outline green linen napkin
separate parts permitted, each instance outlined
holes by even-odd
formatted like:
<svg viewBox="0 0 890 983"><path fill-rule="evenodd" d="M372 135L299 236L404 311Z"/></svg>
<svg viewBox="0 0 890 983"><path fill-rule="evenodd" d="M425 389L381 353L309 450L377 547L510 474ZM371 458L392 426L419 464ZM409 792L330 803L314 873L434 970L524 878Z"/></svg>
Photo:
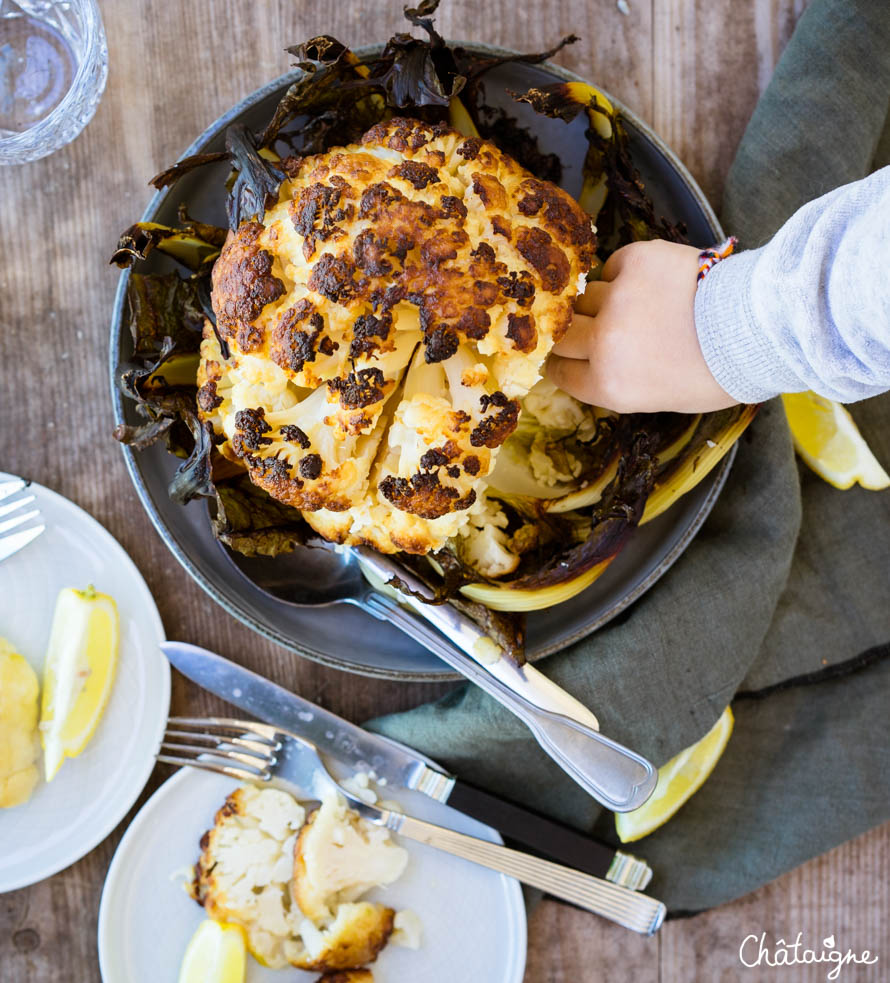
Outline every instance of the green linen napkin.
<svg viewBox="0 0 890 983"><path fill-rule="evenodd" d="M695 541L667 575L626 613L599 632L541 663L548 675L596 711L604 732L647 755L659 766L704 735L730 701L737 721L729 746L706 784L669 823L632 847L655 868L651 889L674 913L698 910L734 899L821 852L890 818L890 602L890 492L836 491L796 462L781 402L766 403L741 443L727 486ZM748 247L764 243L800 204L835 187L867 175L890 146L890 134L884 132L890 106L890 5L861 0L814 0L804 13L742 140L727 183L722 224ZM473 686L462 686L437 702L373 721L372 728L427 752L472 781L615 842L613 816L599 808L541 752L521 723ZM890 395L854 405L853 412L877 457L890 468Z"/></svg>

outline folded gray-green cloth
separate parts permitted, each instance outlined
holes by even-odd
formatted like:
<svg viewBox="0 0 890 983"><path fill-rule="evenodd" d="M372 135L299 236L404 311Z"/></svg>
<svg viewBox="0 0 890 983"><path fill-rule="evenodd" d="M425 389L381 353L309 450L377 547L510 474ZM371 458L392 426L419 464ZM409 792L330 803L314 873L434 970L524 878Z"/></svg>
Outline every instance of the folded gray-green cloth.
<svg viewBox="0 0 890 983"><path fill-rule="evenodd" d="M703 736L730 702L737 722L728 747L705 785L667 824L632 846L656 871L650 890L675 913L698 910L736 898L802 862L890 818L890 491L835 490L796 461L782 405L767 402L742 440L726 488L696 539L668 574L624 615L590 637L541 663L548 675L597 712L603 731L662 764ZM802 204L887 162L890 145L890 5L862 0L814 0L805 11L744 136L727 182L722 218L725 229L739 236L742 246L760 246ZM373 721L374 729L423 750L471 781L617 843L612 815L602 810L543 754L520 722L476 688L464 685L437 702ZM885 468L890 468L890 394L851 407L863 434Z"/></svg>

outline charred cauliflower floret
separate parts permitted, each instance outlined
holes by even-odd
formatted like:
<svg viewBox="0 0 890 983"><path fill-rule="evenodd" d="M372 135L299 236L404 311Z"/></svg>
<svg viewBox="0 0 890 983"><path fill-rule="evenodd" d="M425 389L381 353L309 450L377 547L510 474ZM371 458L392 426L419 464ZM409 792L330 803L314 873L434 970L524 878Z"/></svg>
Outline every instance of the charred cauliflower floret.
<svg viewBox="0 0 890 983"><path fill-rule="evenodd" d="M606 411L582 403L558 389L547 379L542 379L524 398L517 426L501 450L488 483L490 493L506 492L543 500L559 498L578 486L579 481L590 468L588 459L600 436L599 426L615 416Z"/></svg>
<svg viewBox="0 0 890 983"><path fill-rule="evenodd" d="M390 939L393 931L395 913L392 909L376 903L363 901L343 903L337 907L334 919L321 929L310 919L303 919L300 927L305 954L300 961L292 961L293 965L312 970L335 970L355 968L374 961Z"/></svg>
<svg viewBox="0 0 890 983"><path fill-rule="evenodd" d="M308 522L326 538L339 542L363 542L389 553L395 548L418 554L440 547L468 522L468 513L482 494L497 448L515 427L520 405L499 391L489 394L480 378L481 371L465 345L461 347L446 363L426 363L419 351L407 376L398 405L378 451L365 502L341 516L325 511L305 514Z"/></svg>
<svg viewBox="0 0 890 983"><path fill-rule="evenodd" d="M326 973L317 980L316 983L374 983L374 978L372 972L366 969L337 971Z"/></svg>
<svg viewBox="0 0 890 983"><path fill-rule="evenodd" d="M407 861L406 851L391 842L387 831L367 825L337 797L324 803L307 824L305 809L284 791L243 786L231 794L216 815L214 827L204 835L191 893L211 918L243 926L249 950L262 964L277 969L288 965L321 972L357 969L373 961L392 936L397 916L393 909L359 897L370 888L393 882L401 874Z"/></svg>
<svg viewBox="0 0 890 983"><path fill-rule="evenodd" d="M460 529L484 489L500 447L517 426L521 400L539 380L544 359L570 323L573 302L593 259L595 240L589 218L565 192L532 176L489 142L415 120L394 119L371 128L360 143L284 164L288 177L262 222L245 222L229 238L214 268L212 300L218 327L205 327L198 406L226 458L244 463L252 480L279 500L301 509L317 531L334 541L423 554L440 547Z"/></svg>
<svg viewBox="0 0 890 983"><path fill-rule="evenodd" d="M232 793L215 816L215 826L204 835L192 893L211 919L240 924L245 929L248 948L255 957L268 966L278 969L306 953L298 931L302 915L293 903L290 894L293 849L305 818L305 811L291 796L276 790L259 790L245 785Z"/></svg>
<svg viewBox="0 0 890 983"><path fill-rule="evenodd" d="M383 430L371 425L368 433L354 425L349 407L393 387L380 380L376 369L359 370L339 388L326 386L297 393L280 367L254 356L234 356L223 362L217 341L211 331L202 344L202 364L199 376L198 404L204 417L223 440L220 449L230 460L243 462L253 482L283 503L302 509L326 508L343 511L364 498L370 468Z"/></svg>

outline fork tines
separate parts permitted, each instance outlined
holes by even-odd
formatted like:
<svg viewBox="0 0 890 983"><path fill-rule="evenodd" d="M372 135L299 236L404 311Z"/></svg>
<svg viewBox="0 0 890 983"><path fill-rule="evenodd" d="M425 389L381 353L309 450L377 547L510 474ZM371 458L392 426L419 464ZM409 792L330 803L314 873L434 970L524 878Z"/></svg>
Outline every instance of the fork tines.
<svg viewBox="0 0 890 983"><path fill-rule="evenodd" d="M221 773L242 781L270 781L281 745L273 728L247 721L228 718L199 718L171 717L156 760L168 764L194 767Z"/></svg>
<svg viewBox="0 0 890 983"><path fill-rule="evenodd" d="M40 516L40 509L34 508L20 514L13 514L36 500L33 494L18 498L11 497L27 489L29 482L19 478L0 482L0 506L0 561L15 553L45 531L45 525L41 524L23 529L17 529Z"/></svg>

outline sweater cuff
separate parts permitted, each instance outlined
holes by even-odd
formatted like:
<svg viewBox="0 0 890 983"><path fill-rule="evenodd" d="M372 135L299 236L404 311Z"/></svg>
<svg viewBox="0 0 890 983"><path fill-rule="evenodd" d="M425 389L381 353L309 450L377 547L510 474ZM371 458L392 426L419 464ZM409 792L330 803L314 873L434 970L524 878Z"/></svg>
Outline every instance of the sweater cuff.
<svg viewBox="0 0 890 983"><path fill-rule="evenodd" d="M694 311L695 324L700 346L708 367L718 383L731 396L741 403L760 403L775 396L783 390L776 384L783 368L777 363L777 355L758 326L751 305L751 278L760 250L749 250L729 257L716 264L700 282L695 296Z"/></svg>

